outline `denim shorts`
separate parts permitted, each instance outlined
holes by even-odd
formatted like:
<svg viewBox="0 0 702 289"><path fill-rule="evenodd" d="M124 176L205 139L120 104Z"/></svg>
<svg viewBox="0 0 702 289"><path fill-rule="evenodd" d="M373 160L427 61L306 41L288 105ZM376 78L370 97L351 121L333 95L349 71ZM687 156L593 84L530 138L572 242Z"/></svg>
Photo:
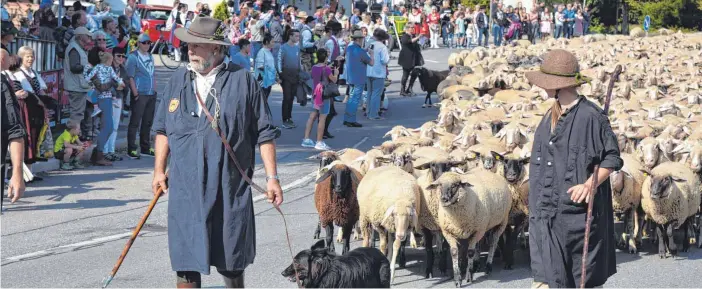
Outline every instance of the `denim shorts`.
<svg viewBox="0 0 702 289"><path fill-rule="evenodd" d="M319 111L320 114L325 115L330 114L331 104L332 99L324 99L322 104L321 107L316 106L315 104L314 109L314 110Z"/></svg>
<svg viewBox="0 0 702 289"><path fill-rule="evenodd" d="M456 33L456 37L460 38L465 37L465 33Z"/></svg>

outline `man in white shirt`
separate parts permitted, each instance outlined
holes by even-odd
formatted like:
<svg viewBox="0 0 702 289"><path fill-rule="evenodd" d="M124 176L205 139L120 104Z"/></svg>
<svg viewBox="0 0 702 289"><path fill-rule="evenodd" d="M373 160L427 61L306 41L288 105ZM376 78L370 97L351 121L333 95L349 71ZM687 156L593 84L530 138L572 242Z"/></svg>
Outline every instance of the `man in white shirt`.
<svg viewBox="0 0 702 289"><path fill-rule="evenodd" d="M374 30L373 39L374 40L370 45L370 49L373 53L371 56L374 61L372 65L367 65L368 91L370 94L367 115L370 120L382 120L379 114L381 100L381 96L385 87L384 85L387 74L387 65L391 59L387 48L384 42L388 40L389 36L385 30Z"/></svg>

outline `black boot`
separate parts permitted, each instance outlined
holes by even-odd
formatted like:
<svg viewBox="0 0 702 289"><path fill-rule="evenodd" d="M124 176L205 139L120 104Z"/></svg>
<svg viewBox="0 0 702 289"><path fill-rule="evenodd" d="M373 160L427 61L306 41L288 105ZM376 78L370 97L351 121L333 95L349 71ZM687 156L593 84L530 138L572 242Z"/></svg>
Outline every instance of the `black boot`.
<svg viewBox="0 0 702 289"><path fill-rule="evenodd" d="M228 288L245 288L244 285L244 275L242 272L242 274L236 277L224 277L225 287Z"/></svg>
<svg viewBox="0 0 702 289"><path fill-rule="evenodd" d="M335 110L334 104L332 101L331 105L330 112L327 116L325 121L325 125L323 138L326 139L330 139L335 137L329 133L328 130L330 126L330 124L332 120L337 114Z"/></svg>

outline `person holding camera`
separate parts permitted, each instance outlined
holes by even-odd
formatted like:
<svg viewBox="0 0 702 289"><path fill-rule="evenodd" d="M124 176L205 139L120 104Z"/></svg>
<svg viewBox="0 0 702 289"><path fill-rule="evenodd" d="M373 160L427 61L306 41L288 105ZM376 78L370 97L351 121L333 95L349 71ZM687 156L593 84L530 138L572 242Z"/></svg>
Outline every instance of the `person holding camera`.
<svg viewBox="0 0 702 289"><path fill-rule="evenodd" d="M385 87L385 80L387 76L387 65L390 61L390 57L387 46L383 42L388 40L389 36L387 32L381 29L376 29L373 34L373 41L370 47L371 56L374 61L374 63L367 68L368 83L368 90L370 94L368 105L367 117L371 120L382 120L379 114L381 101L381 96Z"/></svg>

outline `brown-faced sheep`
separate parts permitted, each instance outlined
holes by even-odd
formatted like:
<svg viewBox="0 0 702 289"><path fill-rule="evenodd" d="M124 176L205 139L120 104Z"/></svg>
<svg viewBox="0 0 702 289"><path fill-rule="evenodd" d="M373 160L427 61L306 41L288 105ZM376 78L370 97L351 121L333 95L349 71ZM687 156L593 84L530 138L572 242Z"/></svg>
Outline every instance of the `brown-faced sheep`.
<svg viewBox="0 0 702 289"><path fill-rule="evenodd" d="M512 203L510 209L509 222L503 236L504 242L503 251L504 268L511 271L514 261L513 252L518 240L518 236L527 224L529 212L528 207L529 184L528 165L530 157L522 158L512 155L503 155L496 152L491 152L494 158L501 164L497 170L497 174L505 178L508 183L508 187L512 197Z"/></svg>
<svg viewBox="0 0 702 289"><path fill-rule="evenodd" d="M678 228L684 232L685 237L682 246L685 252L689 246L687 238L689 219L696 214L700 205L700 181L690 169L683 164L675 162L667 162L658 165L652 170L646 170L647 176L644 181L642 189L642 207L647 215L656 225L656 231L659 242L659 257L666 258L666 247L673 256L677 254L678 247L673 237L673 231Z"/></svg>
<svg viewBox="0 0 702 289"><path fill-rule="evenodd" d="M645 178L643 172L644 166L634 155L623 153L619 155L625 163L621 170L612 172L609 178L612 189L612 201L614 213L621 216L626 228L621 236L616 236L620 243L620 248L627 244L629 253L635 254L638 250L637 243L641 243L641 232L643 220L643 214L640 206L641 200L641 190Z"/></svg>
<svg viewBox="0 0 702 289"><path fill-rule="evenodd" d="M394 166L376 168L368 172L359 185L357 193L360 211L359 224L363 237L363 247L369 247L372 236L371 228L378 232L380 237L380 250L383 254L387 254L387 245L388 233L394 232L393 253L391 260L391 281L395 275L395 266L398 254L402 255L399 265L404 265L404 246L400 246L412 232L417 230L419 204L421 191L414 176Z"/></svg>
<svg viewBox="0 0 702 289"><path fill-rule="evenodd" d="M429 186L427 189L440 191L440 207L438 215L438 221L442 232L451 249L455 285L460 288L463 277L467 272L467 281L472 282L473 260L476 256L476 245L484 236L488 237L489 249L485 271L488 275L492 270L492 262L498 242L508 223L510 206L512 202L507 183L505 179L498 175L484 170L474 170L464 175L451 172L445 173ZM459 264L459 257L469 264ZM459 246L459 242L464 245L463 240L467 240L467 246Z"/></svg>
<svg viewBox="0 0 702 289"><path fill-rule="evenodd" d="M342 228L344 242L342 255L349 251L350 241L350 237L353 227L359 219L359 205L356 193L360 181L362 177L357 171L339 161L334 161L328 167L317 180L314 194L315 206L319 214L321 225L326 229L325 242L331 252L335 251L332 240L333 236L334 224Z"/></svg>

